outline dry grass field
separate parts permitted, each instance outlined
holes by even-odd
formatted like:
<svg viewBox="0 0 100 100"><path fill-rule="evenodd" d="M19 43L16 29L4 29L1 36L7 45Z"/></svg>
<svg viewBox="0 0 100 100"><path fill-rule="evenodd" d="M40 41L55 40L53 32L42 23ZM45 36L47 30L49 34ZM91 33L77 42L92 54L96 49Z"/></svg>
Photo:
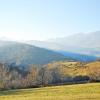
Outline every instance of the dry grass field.
<svg viewBox="0 0 100 100"><path fill-rule="evenodd" d="M100 100L100 83L89 83L85 84L81 84L73 85L55 86L41 88L37 88L25 89L12 90L6 91L0 91L0 100Z"/></svg>

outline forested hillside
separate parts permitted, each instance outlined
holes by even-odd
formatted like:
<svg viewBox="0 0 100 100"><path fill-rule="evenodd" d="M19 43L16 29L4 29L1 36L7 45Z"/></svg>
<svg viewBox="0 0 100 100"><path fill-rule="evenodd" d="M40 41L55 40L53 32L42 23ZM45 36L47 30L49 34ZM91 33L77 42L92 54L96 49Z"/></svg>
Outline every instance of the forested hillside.
<svg viewBox="0 0 100 100"><path fill-rule="evenodd" d="M60 61L62 62L57 62L49 63L45 65L29 65L27 70L18 69L20 68L12 65L2 64L0 64L0 89L6 89L21 88L36 87L52 85L65 84L85 83L90 82L99 82L100 80L100 61L93 62L89 63L71 62L65 62Z"/></svg>

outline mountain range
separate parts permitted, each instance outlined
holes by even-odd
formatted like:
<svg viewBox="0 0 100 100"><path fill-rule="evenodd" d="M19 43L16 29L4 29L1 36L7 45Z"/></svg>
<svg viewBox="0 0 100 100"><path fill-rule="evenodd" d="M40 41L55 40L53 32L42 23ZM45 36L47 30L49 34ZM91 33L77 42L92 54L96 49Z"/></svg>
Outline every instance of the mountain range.
<svg viewBox="0 0 100 100"><path fill-rule="evenodd" d="M93 56L100 57L100 31L96 31L98 32L84 33L80 33L66 37L60 38L51 39L44 41L33 41L35 40L27 41L26 43L37 46L50 49L52 50L59 51L70 52L79 54L83 54L91 56L91 55Z"/></svg>
<svg viewBox="0 0 100 100"><path fill-rule="evenodd" d="M30 41L18 42L7 40L0 40L0 62L4 63L8 63L10 64L14 63L19 66L19 65L23 66L27 66L31 64L45 64L56 61L61 61L65 60L70 61L75 60L73 61L89 62L94 61L99 58L100 58L100 44L99 46L100 40L100 32L98 31L99 32L95 32L84 34L78 34L62 38L51 39L44 41L36 41L32 40Z"/></svg>

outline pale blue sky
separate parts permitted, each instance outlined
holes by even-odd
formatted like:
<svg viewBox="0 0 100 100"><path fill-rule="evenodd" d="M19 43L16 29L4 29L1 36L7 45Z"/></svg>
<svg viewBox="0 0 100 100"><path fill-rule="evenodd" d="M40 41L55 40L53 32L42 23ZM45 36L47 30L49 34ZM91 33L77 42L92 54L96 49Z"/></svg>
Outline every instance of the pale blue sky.
<svg viewBox="0 0 100 100"><path fill-rule="evenodd" d="M45 39L50 38L62 37L77 33L83 32L91 32L100 30L100 0L0 0L0 37L5 37L14 39L19 40L28 40L30 39L41 40Z"/></svg>

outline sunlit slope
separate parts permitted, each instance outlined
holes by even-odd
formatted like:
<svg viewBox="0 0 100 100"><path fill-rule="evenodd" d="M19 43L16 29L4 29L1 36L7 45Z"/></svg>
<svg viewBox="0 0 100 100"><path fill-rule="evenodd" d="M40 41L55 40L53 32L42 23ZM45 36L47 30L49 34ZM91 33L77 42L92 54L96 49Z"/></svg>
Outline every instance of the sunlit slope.
<svg viewBox="0 0 100 100"><path fill-rule="evenodd" d="M87 76L91 79L89 80L98 80L99 82L100 78L100 61L97 61L93 62L86 63L74 62L59 62L49 63L47 66L47 67L49 70L53 69L58 68L59 70L60 75L64 76L62 77L67 76L73 77L78 76Z"/></svg>

